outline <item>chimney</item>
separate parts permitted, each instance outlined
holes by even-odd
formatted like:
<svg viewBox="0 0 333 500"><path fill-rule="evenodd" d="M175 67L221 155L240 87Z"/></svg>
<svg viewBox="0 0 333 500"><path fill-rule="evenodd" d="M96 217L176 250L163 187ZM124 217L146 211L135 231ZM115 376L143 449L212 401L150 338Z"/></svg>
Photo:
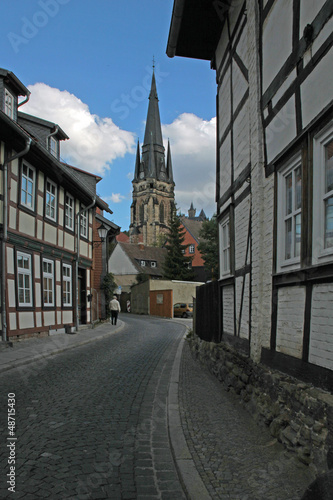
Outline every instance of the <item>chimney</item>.
<svg viewBox="0 0 333 500"><path fill-rule="evenodd" d="M144 249L144 244L141 242L139 242L138 245L140 250L143 251Z"/></svg>

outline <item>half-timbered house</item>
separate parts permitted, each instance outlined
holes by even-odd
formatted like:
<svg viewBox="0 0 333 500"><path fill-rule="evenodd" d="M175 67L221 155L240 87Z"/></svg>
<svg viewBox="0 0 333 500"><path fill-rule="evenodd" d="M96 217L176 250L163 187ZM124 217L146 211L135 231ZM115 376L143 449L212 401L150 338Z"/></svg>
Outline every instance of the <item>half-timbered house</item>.
<svg viewBox="0 0 333 500"><path fill-rule="evenodd" d="M216 201L220 233L219 338L237 345L256 362L260 361L329 388L333 387L333 118L332 91L332 1L284 0L241 0L223 1L175 0L167 50L169 57L177 55L207 60L216 72L217 92L217 146Z"/></svg>
<svg viewBox="0 0 333 500"><path fill-rule="evenodd" d="M24 103L29 97L29 91L12 72L0 69L0 168L1 292L1 332L3 341L30 336L45 335L55 331L72 331L81 325L91 323L92 268L93 262L93 225L96 208L110 212L108 205L96 195L96 181L89 183L70 167L60 161L60 142L69 138L56 124L19 112L18 96L25 97Z"/></svg>

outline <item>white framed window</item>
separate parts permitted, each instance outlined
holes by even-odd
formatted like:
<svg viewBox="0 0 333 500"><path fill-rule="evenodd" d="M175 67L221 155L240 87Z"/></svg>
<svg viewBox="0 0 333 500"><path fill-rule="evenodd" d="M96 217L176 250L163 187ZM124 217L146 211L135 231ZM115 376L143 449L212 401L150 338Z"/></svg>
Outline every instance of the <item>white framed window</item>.
<svg viewBox="0 0 333 500"><path fill-rule="evenodd" d="M140 266L143 267L147 266L146 265L146 262L143 260L140 261Z"/></svg>
<svg viewBox="0 0 333 500"><path fill-rule="evenodd" d="M283 169L278 172L278 184L277 188L278 192L277 221L277 271L280 271L297 268L300 264L301 244L301 220L302 198L302 173L301 156L297 155L290 160Z"/></svg>
<svg viewBox="0 0 333 500"><path fill-rule="evenodd" d="M189 247L189 252L190 254L194 254L195 252L195 245L193 244L192 243Z"/></svg>
<svg viewBox="0 0 333 500"><path fill-rule="evenodd" d="M17 279L18 301L18 306L29 307L33 306L32 297L32 259L31 255L21 252L17 252Z"/></svg>
<svg viewBox="0 0 333 500"><path fill-rule="evenodd" d="M36 174L35 169L29 165L23 162L21 173L21 204L29 209L34 210L35 204L35 196Z"/></svg>
<svg viewBox="0 0 333 500"><path fill-rule="evenodd" d="M54 306L54 261L47 259L43 259L43 302L44 306L49 307Z"/></svg>
<svg viewBox="0 0 333 500"><path fill-rule="evenodd" d="M58 158L58 148L59 144L58 140L53 137L55 136L51 136L50 138L49 136L49 142L48 147L49 151L54 157Z"/></svg>
<svg viewBox="0 0 333 500"><path fill-rule="evenodd" d="M157 262L155 261L151 261L151 266L152 268L156 268L157 266Z"/></svg>
<svg viewBox="0 0 333 500"><path fill-rule="evenodd" d="M72 304L72 266L67 264L63 264L63 305L66 306L71 306Z"/></svg>
<svg viewBox="0 0 333 500"><path fill-rule="evenodd" d="M314 138L313 151L313 257L314 263L323 262L333 259L333 125L332 123Z"/></svg>
<svg viewBox="0 0 333 500"><path fill-rule="evenodd" d="M67 194L65 196L65 227L73 231L74 229L74 199L71 195Z"/></svg>
<svg viewBox="0 0 333 500"><path fill-rule="evenodd" d="M45 205L45 216L50 219L54 221L56 221L57 208L57 185L48 179L46 181Z"/></svg>
<svg viewBox="0 0 333 500"><path fill-rule="evenodd" d="M14 97L6 88L5 91L5 114L11 118L12 120L14 117Z"/></svg>
<svg viewBox="0 0 333 500"><path fill-rule="evenodd" d="M88 214L86 210L82 212L80 218L80 236L87 238L88 236Z"/></svg>
<svg viewBox="0 0 333 500"><path fill-rule="evenodd" d="M220 251L220 277L224 277L230 274L231 271L230 266L230 229L229 216L220 222L219 229Z"/></svg>

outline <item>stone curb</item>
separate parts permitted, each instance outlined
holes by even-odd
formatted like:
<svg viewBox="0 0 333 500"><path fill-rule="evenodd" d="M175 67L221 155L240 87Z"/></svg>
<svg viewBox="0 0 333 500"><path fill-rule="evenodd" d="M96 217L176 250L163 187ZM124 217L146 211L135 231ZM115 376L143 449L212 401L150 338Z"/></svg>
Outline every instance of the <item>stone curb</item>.
<svg viewBox="0 0 333 500"><path fill-rule="evenodd" d="M6 364L2 364L0 367L0 373L32 363L74 348L105 338L112 334L120 332L125 326L125 322L123 322L117 329L86 339L76 342L70 345L63 347L52 349L52 347L49 351L45 350L42 354L31 356L28 355L22 359L15 361L10 362ZM78 333L74 335L79 335Z"/></svg>
<svg viewBox="0 0 333 500"><path fill-rule="evenodd" d="M168 416L168 427L171 449L181 482L186 495L189 500L211 500L211 497L206 488L197 470L186 441L181 423L178 396L180 365L182 352L184 344L185 338L182 338L178 347L172 370L167 402Z"/></svg>

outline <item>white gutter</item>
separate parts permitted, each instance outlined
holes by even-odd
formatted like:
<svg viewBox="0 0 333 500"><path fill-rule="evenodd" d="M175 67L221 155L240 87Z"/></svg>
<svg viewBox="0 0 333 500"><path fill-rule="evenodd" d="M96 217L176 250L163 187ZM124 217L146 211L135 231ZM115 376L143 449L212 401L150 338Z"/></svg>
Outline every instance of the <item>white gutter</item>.
<svg viewBox="0 0 333 500"><path fill-rule="evenodd" d="M7 332L6 309L6 246L8 235L8 185L7 187L8 179L8 163L25 155L29 151L32 141L29 137L26 142L26 146L25 149L11 157L4 160L3 167L3 232L1 248L1 263L2 267L1 272L1 304L2 326L2 339L5 343L7 340Z"/></svg>

